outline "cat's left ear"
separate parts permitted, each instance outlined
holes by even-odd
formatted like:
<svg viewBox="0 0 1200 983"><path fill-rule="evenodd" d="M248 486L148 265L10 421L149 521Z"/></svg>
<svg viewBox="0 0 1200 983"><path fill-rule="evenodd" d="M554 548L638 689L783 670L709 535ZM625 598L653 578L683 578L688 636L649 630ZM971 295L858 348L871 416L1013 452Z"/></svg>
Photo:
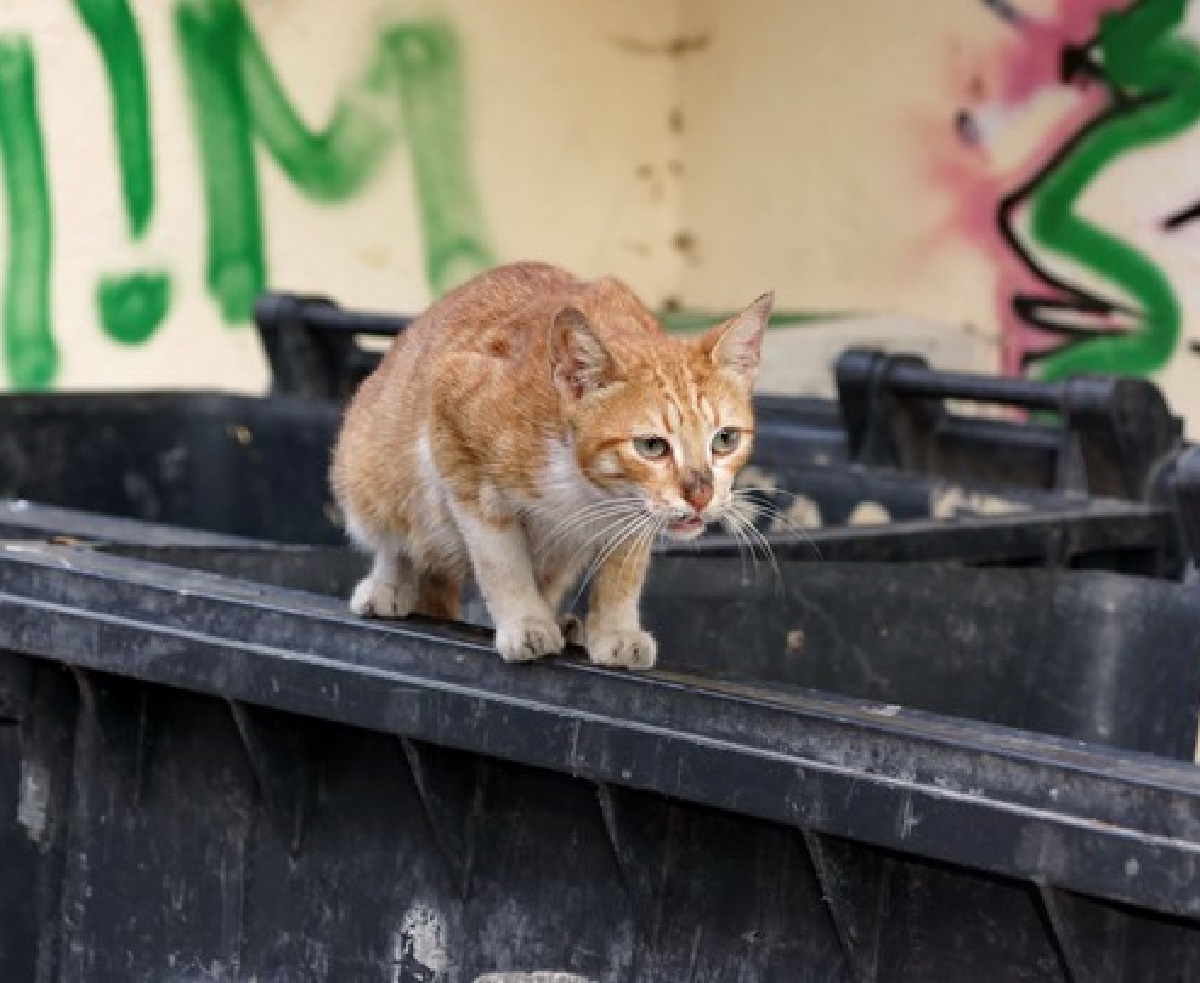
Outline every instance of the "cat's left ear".
<svg viewBox="0 0 1200 983"><path fill-rule="evenodd" d="M769 292L762 295L735 317L713 329L705 337L704 344L717 366L736 376L749 388L754 384L761 360L763 338L774 303L774 292Z"/></svg>
<svg viewBox="0 0 1200 983"><path fill-rule="evenodd" d="M618 380L618 372L612 356L598 336L582 311L573 306L566 306L557 311L552 320L550 342L553 376L556 387L565 395L577 400Z"/></svg>

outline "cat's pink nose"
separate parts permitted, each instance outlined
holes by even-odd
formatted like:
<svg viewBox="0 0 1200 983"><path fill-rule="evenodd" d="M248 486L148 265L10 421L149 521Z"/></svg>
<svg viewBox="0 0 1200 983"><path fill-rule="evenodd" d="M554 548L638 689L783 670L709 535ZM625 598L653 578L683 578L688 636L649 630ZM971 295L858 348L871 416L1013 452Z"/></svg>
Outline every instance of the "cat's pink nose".
<svg viewBox="0 0 1200 983"><path fill-rule="evenodd" d="M714 491L711 476L698 471L693 471L686 474L681 484L681 489L684 500L694 509L699 512L706 508L712 500Z"/></svg>

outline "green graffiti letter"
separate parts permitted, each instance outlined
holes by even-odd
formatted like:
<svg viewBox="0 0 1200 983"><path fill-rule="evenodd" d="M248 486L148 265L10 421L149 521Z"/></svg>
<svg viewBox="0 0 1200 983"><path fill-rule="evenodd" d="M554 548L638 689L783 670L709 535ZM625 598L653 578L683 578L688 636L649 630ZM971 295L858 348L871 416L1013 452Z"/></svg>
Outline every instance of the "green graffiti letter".
<svg viewBox="0 0 1200 983"><path fill-rule="evenodd" d="M148 90L143 52L138 30L126 0L75 0L75 7L101 53L113 100L113 120L116 133L125 206L134 238L140 238L147 228L153 208L154 180L150 130Z"/></svg>
<svg viewBox="0 0 1200 983"><path fill-rule="evenodd" d="M1071 259L1117 287L1138 305L1141 323L1138 329L1074 342L1042 360L1039 375L1056 380L1080 372L1147 374L1160 369L1174 353L1181 331L1181 313L1177 299L1167 278L1149 258L1115 235L1084 220L1076 211L1076 204L1099 173L1128 152L1172 138L1200 121L1200 51L1188 40L1173 36L1186 12L1186 0L1142 0L1125 10L1102 17L1097 41L1107 79L1120 98L1114 107L1079 134L1070 150L1040 181L1031 195L1032 234L1045 247Z"/></svg>
<svg viewBox="0 0 1200 983"><path fill-rule="evenodd" d="M401 131L401 111L413 157L430 287L440 293L465 273L473 273L491 264L466 160L458 50L449 27L438 21L399 25L384 31L363 72L340 95L328 126L316 133L309 130L290 103L237 0L180 0L176 6L176 28L195 116L208 216L207 284L228 323L244 321L267 280L254 142L256 136L289 179L310 199L321 202L341 202L358 192L372 177Z"/></svg>
<svg viewBox="0 0 1200 983"><path fill-rule="evenodd" d="M0 36L0 147L7 204L8 260L5 273L3 322L5 354L9 381L14 387L24 389L46 388L53 380L59 368L59 357L50 329L50 280L51 216L43 144L37 106L35 66L29 40L22 36Z"/></svg>
<svg viewBox="0 0 1200 983"><path fill-rule="evenodd" d="M164 318L170 306L171 288L170 278L161 272L145 271L101 278L97 291L96 303L103 324L107 333L115 340L130 344L140 343L147 340Z"/></svg>
<svg viewBox="0 0 1200 983"><path fill-rule="evenodd" d="M492 258L480 235L481 214L468 168L461 62L455 37L447 28L425 24L396 26L384 39L398 73L404 116L409 136L425 245L425 266L428 284L439 294L492 264Z"/></svg>
<svg viewBox="0 0 1200 983"><path fill-rule="evenodd" d="M99 49L110 88L124 203L132 237L139 240L147 230L154 206L154 176L148 91L145 63L139 32L126 0L75 0L75 8ZM104 276L97 288L96 307L105 332L120 343L135 344L144 342L156 331L169 309L170 283L167 274L155 271L140 271L129 274Z"/></svg>

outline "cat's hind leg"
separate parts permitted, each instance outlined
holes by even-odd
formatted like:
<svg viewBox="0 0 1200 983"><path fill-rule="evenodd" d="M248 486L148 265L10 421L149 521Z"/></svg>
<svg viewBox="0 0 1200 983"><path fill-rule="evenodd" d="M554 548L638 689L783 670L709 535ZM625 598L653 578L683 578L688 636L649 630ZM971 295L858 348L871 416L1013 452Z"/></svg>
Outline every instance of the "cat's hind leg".
<svg viewBox="0 0 1200 983"><path fill-rule="evenodd" d="M465 577L426 572L419 575L415 612L425 616L447 620L459 620L461 593Z"/></svg>
<svg viewBox="0 0 1200 983"><path fill-rule="evenodd" d="M376 544L373 566L369 574L357 586L352 596L350 604L352 611L360 616L384 618L401 618L409 616L417 608L418 594L418 579L412 561L402 550L398 542L391 540Z"/></svg>
<svg viewBox="0 0 1200 983"><path fill-rule="evenodd" d="M556 613L557 621L565 641L570 644L584 645L584 624L582 618L570 611L561 611L562 603L568 592L578 581L587 556L575 555L567 557L556 558L538 573L539 588L550 609Z"/></svg>

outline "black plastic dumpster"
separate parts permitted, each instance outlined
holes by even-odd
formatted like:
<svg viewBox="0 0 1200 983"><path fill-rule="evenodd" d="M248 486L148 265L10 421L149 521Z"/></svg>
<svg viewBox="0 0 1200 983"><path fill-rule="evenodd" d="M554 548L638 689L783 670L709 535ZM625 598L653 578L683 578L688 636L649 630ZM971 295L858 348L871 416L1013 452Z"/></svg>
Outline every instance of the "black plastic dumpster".
<svg viewBox="0 0 1200 983"><path fill-rule="evenodd" d="M337 408L304 400L188 392L182 393L0 394L0 498L282 542L342 542L332 509L327 476L329 452L340 419ZM21 522L23 505L0 515L0 522Z"/></svg>
<svg viewBox="0 0 1200 983"><path fill-rule="evenodd" d="M180 542L201 532L284 543L335 546L346 542L326 476L340 411L336 404L294 397L257 398L203 393L0 395L0 500L0 529L7 535L53 535ZM780 558L807 559L955 560L966 563L1094 566L1164 575L1179 573L1178 538L1171 504L1160 494L1136 502L1073 491L989 484L859 464L825 456L833 433L768 407L759 449L745 476L788 520L764 528ZM727 535L708 535L695 547L662 546L663 552L736 556L739 544ZM192 529L188 534L119 524L121 518ZM1017 447L1024 431L1014 426L1009 434ZM1168 455L1158 468L1167 474L1174 459Z"/></svg>
<svg viewBox="0 0 1200 983"><path fill-rule="evenodd" d="M344 599L364 560L343 547L324 472L338 413L337 393L252 399L194 394L0 396L0 643L0 980L373 980L466 983L496 971L571 972L591 981L1024 980L1194 979L1200 971L1200 780L1193 762L1200 697L1200 604L1193 560L1200 537L1200 455L1181 449L1174 421L1125 387L1095 415L1069 408L1106 385L992 393L1056 421L977 421L946 410L976 383L872 355L873 399L905 399L920 425L865 431L847 403L764 401L757 482L782 484L821 512L822 525L801 538L774 531L779 568L735 555L719 536L656 558L644 606L661 643L661 666L643 675L602 670L570 657L523 668L502 665L481 627L416 621L382 624L349 617ZM1127 420L1162 420L1152 455L1129 449ZM985 471L997 453L1014 462L1007 484ZM873 526L852 519L865 503L891 521Z"/></svg>
<svg viewBox="0 0 1200 983"><path fill-rule="evenodd" d="M348 617L341 601L69 547L27 542L0 547L0 975L4 980L390 980L465 983L498 971L571 972L593 981L1193 980L1200 969L1200 775L1185 753L1194 737L1200 614L1195 585L1106 573L1030 570L946 574L944 567L864 565L798 564L786 598L740 585L739 562L707 559L705 596L686 606L693 625L676 617L683 560L660 563L647 608L663 637L665 668L640 675L599 669L568 658L517 668L500 663L482 632L432 623L375 624ZM753 676L777 650L826 689L713 678L719 664ZM898 674L933 683L937 714L894 704ZM858 597L844 579L873 567L876 592Z"/></svg>

